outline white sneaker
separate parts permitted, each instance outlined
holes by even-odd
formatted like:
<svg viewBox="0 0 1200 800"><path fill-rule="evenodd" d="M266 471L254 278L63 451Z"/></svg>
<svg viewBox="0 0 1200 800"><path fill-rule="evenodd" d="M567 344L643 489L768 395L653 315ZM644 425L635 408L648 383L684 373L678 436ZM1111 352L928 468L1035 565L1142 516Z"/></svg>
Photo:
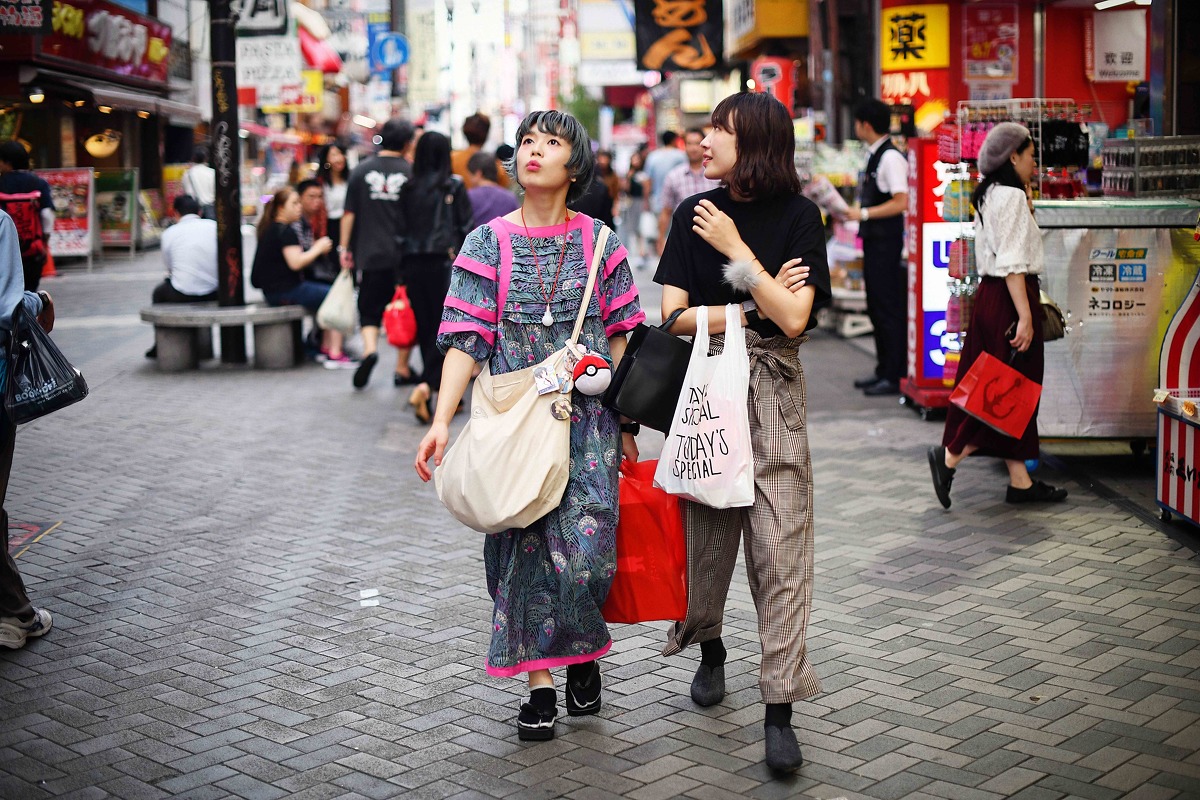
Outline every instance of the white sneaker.
<svg viewBox="0 0 1200 800"><path fill-rule="evenodd" d="M40 637L51 629L53 622L52 614L46 609L35 608L35 617L29 622L23 623L14 617L8 617L0 618L0 646L12 649L19 649L24 646L29 637Z"/></svg>

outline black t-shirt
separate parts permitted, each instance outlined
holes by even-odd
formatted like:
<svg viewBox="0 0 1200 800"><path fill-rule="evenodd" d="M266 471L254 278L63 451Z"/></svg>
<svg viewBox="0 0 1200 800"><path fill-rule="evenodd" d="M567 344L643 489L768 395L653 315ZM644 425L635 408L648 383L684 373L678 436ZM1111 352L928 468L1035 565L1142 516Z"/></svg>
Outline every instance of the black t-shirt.
<svg viewBox="0 0 1200 800"><path fill-rule="evenodd" d="M570 209L599 220L611 228L615 227L613 216L613 201L603 181L597 177L592 182L588 189L584 194L569 205Z"/></svg>
<svg viewBox="0 0 1200 800"><path fill-rule="evenodd" d="M799 194L746 202L735 202L723 186L691 197L681 203L674 213L664 252L654 279L657 283L687 290L690 306L719 306L751 299L749 294L737 291L723 281L722 267L729 260L692 230L695 205L706 198L732 219L741 237L767 271L774 277L785 261L798 257L811 269L806 283L816 290L815 302L806 330L816 326L816 311L832 298L823 224L820 211L814 203ZM749 326L763 337L783 336L782 329L761 317Z"/></svg>
<svg viewBox="0 0 1200 800"><path fill-rule="evenodd" d="M283 248L289 246L300 246L299 238L293 226L277 222L270 225L259 239L252 267L251 282L253 286L267 292L282 292L298 286L302 281L301 274L289 268L283 254Z"/></svg>
<svg viewBox="0 0 1200 800"><path fill-rule="evenodd" d="M402 231L403 214L400 203L400 190L411 174L411 166L407 160L398 156L374 156L363 161L352 171L348 184L345 211L355 215L351 246L356 268L365 271L395 270L399 265L399 244L397 237Z"/></svg>

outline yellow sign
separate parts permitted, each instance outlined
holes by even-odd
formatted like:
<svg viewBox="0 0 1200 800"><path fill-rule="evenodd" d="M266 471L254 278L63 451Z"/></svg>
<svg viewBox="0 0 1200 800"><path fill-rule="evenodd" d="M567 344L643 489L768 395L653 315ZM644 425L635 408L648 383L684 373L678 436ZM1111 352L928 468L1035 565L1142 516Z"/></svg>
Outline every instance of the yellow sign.
<svg viewBox="0 0 1200 800"><path fill-rule="evenodd" d="M727 0L725 6L727 18L730 22L727 31L730 38L725 47L731 54L745 55L767 39L790 38L803 38L809 35L809 13L808 0Z"/></svg>
<svg viewBox="0 0 1200 800"><path fill-rule="evenodd" d="M949 9L947 5L911 5L883 8L881 15L881 68L883 72L944 68L949 67Z"/></svg>
<svg viewBox="0 0 1200 800"><path fill-rule="evenodd" d="M636 58L636 44L634 32L630 30L624 31L606 31L580 34L580 55L583 60L632 60Z"/></svg>
<svg viewBox="0 0 1200 800"><path fill-rule="evenodd" d="M302 70L302 84L298 87L284 87L281 96L283 101L281 105L262 108L263 113L316 113L322 111L324 98L324 84L323 73L319 70Z"/></svg>

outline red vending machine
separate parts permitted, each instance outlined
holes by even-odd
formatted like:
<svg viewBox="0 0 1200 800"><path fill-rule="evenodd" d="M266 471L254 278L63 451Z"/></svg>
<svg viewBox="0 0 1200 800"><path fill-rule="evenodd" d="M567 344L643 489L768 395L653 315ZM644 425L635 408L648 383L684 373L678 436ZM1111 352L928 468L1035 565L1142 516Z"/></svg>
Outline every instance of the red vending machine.
<svg viewBox="0 0 1200 800"><path fill-rule="evenodd" d="M908 267L908 362L907 377L901 381L902 401L916 407L924 418L928 418L930 410L947 407L954 375L946 370L947 353L954 360L958 351L958 335L946 332L946 311L950 293L949 262L950 246L970 225L956 220L947 221L944 217L944 200L955 166L938 161L937 141L930 139L911 139L908 144L909 176L908 212L906 216L906 247Z"/></svg>

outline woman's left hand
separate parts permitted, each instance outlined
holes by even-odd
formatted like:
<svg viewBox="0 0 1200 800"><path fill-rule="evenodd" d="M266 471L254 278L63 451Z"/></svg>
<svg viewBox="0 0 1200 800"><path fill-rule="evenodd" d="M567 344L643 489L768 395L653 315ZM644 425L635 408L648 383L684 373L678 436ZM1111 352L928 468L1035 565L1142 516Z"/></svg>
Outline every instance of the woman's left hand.
<svg viewBox="0 0 1200 800"><path fill-rule="evenodd" d="M695 215L693 219L693 230L718 251L732 259L736 259L743 255L741 251L747 249L732 219L708 200L702 200L695 208Z"/></svg>
<svg viewBox="0 0 1200 800"><path fill-rule="evenodd" d="M640 452L634 434L630 433L621 433L622 445L622 453L625 459L635 463L639 460Z"/></svg>
<svg viewBox="0 0 1200 800"><path fill-rule="evenodd" d="M1033 340L1033 330L1031 317L1019 318L1017 323L1014 337L1009 340L1009 344L1014 348L1020 352L1024 352L1028 350Z"/></svg>

